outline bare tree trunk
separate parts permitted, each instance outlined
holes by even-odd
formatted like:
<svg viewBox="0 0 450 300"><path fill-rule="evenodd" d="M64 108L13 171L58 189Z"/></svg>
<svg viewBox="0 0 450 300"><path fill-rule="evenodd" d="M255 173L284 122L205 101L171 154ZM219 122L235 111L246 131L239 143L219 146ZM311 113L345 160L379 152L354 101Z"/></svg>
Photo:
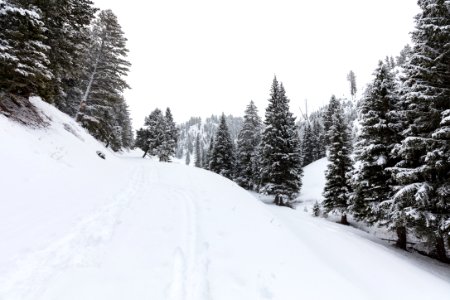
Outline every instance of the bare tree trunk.
<svg viewBox="0 0 450 300"><path fill-rule="evenodd" d="M406 250L407 244L407 234L406 227L402 226L398 226L396 229L397 237L396 246L401 249Z"/></svg>
<svg viewBox="0 0 450 300"><path fill-rule="evenodd" d="M104 38L102 38L102 41L94 63L94 68L89 79L89 81L85 91L82 99L80 103L78 111L76 115L76 121L79 122L81 121L81 118L85 110L86 106L86 102L90 94L93 82L97 73L98 64L100 59L101 54L103 50L104 44Z"/></svg>
<svg viewBox="0 0 450 300"><path fill-rule="evenodd" d="M349 225L349 223L347 219L347 215L346 214L342 214L341 218L340 223L344 225Z"/></svg>
<svg viewBox="0 0 450 300"><path fill-rule="evenodd" d="M439 260L446 263L450 263L450 261L448 257L447 256L445 246L444 238L440 235L439 234L436 238L435 245L437 257Z"/></svg>
<svg viewBox="0 0 450 300"><path fill-rule="evenodd" d="M281 206L283 201L282 202L282 198L278 193L275 197L274 202L275 205Z"/></svg>

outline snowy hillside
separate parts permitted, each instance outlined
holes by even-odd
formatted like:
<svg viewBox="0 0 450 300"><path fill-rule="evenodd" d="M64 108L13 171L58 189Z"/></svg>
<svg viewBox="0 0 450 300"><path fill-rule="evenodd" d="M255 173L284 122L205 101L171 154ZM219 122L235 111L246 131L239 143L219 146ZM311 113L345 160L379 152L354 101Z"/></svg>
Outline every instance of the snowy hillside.
<svg viewBox="0 0 450 300"><path fill-rule="evenodd" d="M304 174L302 181L302 187L301 192L298 199L302 202L303 205L307 205L308 207L313 206L316 201L320 203L323 199L322 193L324 189L325 183L325 172L328 162L327 158L325 157L314 162L308 165L303 168Z"/></svg>
<svg viewBox="0 0 450 300"><path fill-rule="evenodd" d="M193 117L187 122L183 123L178 126L180 135L176 152L176 158L184 163L188 152L189 152L189 156L193 158L195 153L195 145L197 136L199 136L200 150L204 156L205 155L210 145L211 138L214 138L217 129L219 125L219 117L215 115L210 115L212 116L203 120L199 117ZM226 117L230 135L233 141L236 141L240 130L241 130L243 121L242 117L233 117L231 114ZM193 165L194 159L191 159L191 165Z"/></svg>
<svg viewBox="0 0 450 300"><path fill-rule="evenodd" d="M109 299L229 300L252 299L444 299L450 295L450 272L446 266L427 259L419 259L372 240L368 235L328 221L311 217L309 213L264 204L232 182L205 170L140 158L140 153L113 154L92 138L70 118L37 99L31 101L46 115L51 125L43 130L26 128L0 116L0 134L2 141L0 152L0 239L0 300L54 299ZM321 160L305 168L303 200L311 203L320 188L321 172L327 161ZM106 153L106 160L97 157L96 150Z"/></svg>

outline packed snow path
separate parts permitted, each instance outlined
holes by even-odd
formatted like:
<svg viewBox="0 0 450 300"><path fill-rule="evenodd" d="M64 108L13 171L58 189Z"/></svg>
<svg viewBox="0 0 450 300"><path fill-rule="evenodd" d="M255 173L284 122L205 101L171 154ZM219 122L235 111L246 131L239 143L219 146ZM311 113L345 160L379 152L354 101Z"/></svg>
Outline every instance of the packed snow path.
<svg viewBox="0 0 450 300"><path fill-rule="evenodd" d="M450 294L450 274L447 267L431 260L421 260L372 240L366 235L350 228L312 217L306 213L264 204L232 182L208 171L176 164L160 163L138 157L117 157L105 149L74 122L47 104L33 100L51 121L51 126L41 130L22 127L0 116L0 137L6 141L0 148L0 300L94 300L109 299L227 300L370 299L447 299ZM318 170L310 173L305 167L304 201L313 201L315 187ZM106 160L102 160L95 153L97 149L106 153Z"/></svg>

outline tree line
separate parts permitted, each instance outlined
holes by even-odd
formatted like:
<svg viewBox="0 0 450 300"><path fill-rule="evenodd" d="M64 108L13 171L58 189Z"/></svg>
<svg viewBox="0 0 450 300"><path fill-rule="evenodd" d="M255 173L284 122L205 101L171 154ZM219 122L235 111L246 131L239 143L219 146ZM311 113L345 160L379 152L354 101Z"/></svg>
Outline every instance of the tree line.
<svg viewBox="0 0 450 300"><path fill-rule="evenodd" d="M26 98L35 95L52 104L62 111L75 118L96 138L117 151L123 148L130 148L133 144L133 135L128 108L122 92L129 87L123 78L127 75L130 64L127 60L126 39L117 18L111 10L98 11L91 0L0 0L0 74L0 93L18 95Z"/></svg>
<svg viewBox="0 0 450 300"><path fill-rule="evenodd" d="M412 34L413 46L404 48L397 62L400 65L394 73L394 65L390 60L380 61L374 73L373 81L366 90L359 104L359 115L360 131L352 153L349 133L342 121L342 112L339 102L332 98L329 105L330 114L326 121L329 157L330 162L326 174L325 199L322 204L325 212L336 212L342 216L341 222L347 223L346 215L350 213L358 220L371 225L385 226L397 234L397 246L406 250L408 235L415 235L432 247L431 255L442 261L449 262L447 251L450 241L450 55L450 9L448 1L440 0L418 0L421 11L415 18L416 27ZM353 153L354 161L349 156Z"/></svg>

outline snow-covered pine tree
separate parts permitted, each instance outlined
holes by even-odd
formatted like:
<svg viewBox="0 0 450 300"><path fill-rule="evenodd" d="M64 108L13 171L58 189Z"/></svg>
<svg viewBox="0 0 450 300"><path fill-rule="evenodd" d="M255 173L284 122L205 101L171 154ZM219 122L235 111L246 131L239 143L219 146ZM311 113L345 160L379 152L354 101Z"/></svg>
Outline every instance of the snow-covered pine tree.
<svg viewBox="0 0 450 300"><path fill-rule="evenodd" d="M190 153L188 150L186 156L185 160L185 164L189 166L191 161L190 154Z"/></svg>
<svg viewBox="0 0 450 300"><path fill-rule="evenodd" d="M122 92L129 87L123 78L127 74L130 64L126 59L127 52L126 45L126 39L115 15L109 10L101 11L93 26L92 33L93 38L88 52L86 64L90 67L84 79L84 94L80 104L77 119L95 137L99 140L104 142L108 145L115 136L114 131L116 117L114 111L114 107L119 106L122 98Z"/></svg>
<svg viewBox="0 0 450 300"><path fill-rule="evenodd" d="M128 148L132 145L132 141L133 137L132 134L131 121L128 110L125 100L121 94L117 99L117 103L112 108L112 115L113 119L110 122L112 130L108 134L107 140L109 144L114 151L118 151L124 148Z"/></svg>
<svg viewBox="0 0 450 300"><path fill-rule="evenodd" d="M407 62L410 58L412 53L412 49L410 45L408 44L405 45L405 46L400 52L399 56L396 57L396 65L399 66L403 67Z"/></svg>
<svg viewBox="0 0 450 300"><path fill-rule="evenodd" d="M191 133L188 133L187 135L186 144L187 152L190 152L188 153L193 154L194 148L194 141Z"/></svg>
<svg viewBox="0 0 450 300"><path fill-rule="evenodd" d="M435 255L444 262L449 260L446 254L445 241L449 237L450 229L450 127L449 123L450 107L450 29L450 19L449 2L444 0L419 0L418 3L422 11L416 17L416 27L412 35L413 43L411 59L405 64L406 81L405 86L405 92L401 99L403 110L402 115L406 116L407 126L403 133L405 137L397 147L395 152L401 160L392 170L399 186L390 204L390 217L394 220L408 219L415 233L427 239L434 247Z"/></svg>
<svg viewBox="0 0 450 300"><path fill-rule="evenodd" d="M396 120L393 116L398 104L398 93L390 67L381 61L374 73L375 78L368 88L359 104L360 132L354 151L356 157L355 167L351 181L353 190L351 210L353 215L359 220L372 224L379 222L385 223L391 220L384 215L380 205L393 196L393 187L394 183L388 168L393 167L396 162L391 153L394 146L399 140L399 135L395 124ZM406 249L406 236L401 235L399 241L398 246ZM400 224L392 224L393 229L397 228ZM406 232L403 230L396 231L402 234Z"/></svg>
<svg viewBox="0 0 450 300"><path fill-rule="evenodd" d="M312 133L314 145L314 150L313 154L314 160L317 160L321 158L325 157L326 153L325 144L325 133L323 127L318 119L314 119L313 123L312 124Z"/></svg>
<svg viewBox="0 0 450 300"><path fill-rule="evenodd" d="M161 146L159 147L158 154L160 161L168 162L170 161L170 157L175 155L176 147L177 149L178 133L178 129L174 121L170 108L167 108L165 113L163 125L164 125L164 138Z"/></svg>
<svg viewBox="0 0 450 300"><path fill-rule="evenodd" d="M47 44L47 40L45 36L46 28L42 18L42 12L35 6L25 3L21 4L10 0L0 0L0 91L5 92L9 92L27 97L34 93L41 94L45 87L54 75L50 71L48 55L50 48Z"/></svg>
<svg viewBox="0 0 450 300"><path fill-rule="evenodd" d="M155 109L149 116L145 118L144 128L141 128L137 133L136 143L135 145L144 151L143 158L147 155L156 156L160 157L160 161L165 158L164 154L162 153L162 149L164 142L166 138L166 129L165 118L162 113L160 109Z"/></svg>
<svg viewBox="0 0 450 300"><path fill-rule="evenodd" d="M209 166L209 170L228 178L232 180L234 173L235 158L234 155L234 146L230 136L224 113L222 115L220 121L219 127L217 130L216 135L214 140L214 144L210 161Z"/></svg>
<svg viewBox="0 0 450 300"><path fill-rule="evenodd" d="M350 158L350 151L351 153L349 138L348 127L344 120L344 112L338 100L333 104L334 112L331 118L331 124L327 134L329 141L329 163L326 172L326 182L323 195L324 195L324 200L322 203L326 213L337 213L341 214L341 224L348 224L347 219L347 215L349 203L350 186L348 180L348 174L351 169L352 164ZM335 101L335 97L333 96L331 101Z"/></svg>
<svg viewBox="0 0 450 300"><path fill-rule="evenodd" d="M309 122L307 122L301 143L302 165L303 166L305 166L311 163L316 160L317 155L315 154L316 148L316 141L314 136L312 130L311 126Z"/></svg>
<svg viewBox="0 0 450 300"><path fill-rule="evenodd" d="M254 184L255 184L253 189L256 191L260 191L261 189L261 176L262 156L262 143L260 142L257 146L254 151L254 155L252 157L252 166L253 178ZM261 137L262 139L262 135L261 133Z"/></svg>
<svg viewBox="0 0 450 300"><path fill-rule="evenodd" d="M350 92L352 99L353 100L356 94L357 90L356 80L356 76L354 72L351 69L347 76L347 80L349 81Z"/></svg>
<svg viewBox="0 0 450 300"><path fill-rule="evenodd" d="M254 169L253 165L255 156L257 155L256 150L261 140L262 121L258 115L258 111L253 101L251 101L249 105L246 107L243 126L238 136L237 144L236 163L236 176L235 181L244 188L251 190L257 185L257 177L254 173Z"/></svg>
<svg viewBox="0 0 450 300"><path fill-rule="evenodd" d="M200 138L200 134L197 134L195 144L195 166L201 168L202 166L202 158L201 147Z"/></svg>
<svg viewBox="0 0 450 300"><path fill-rule="evenodd" d="M290 206L292 201L299 192L302 184L301 179L303 172L301 167L300 142L297 126L295 124L295 118L289 110L289 101L285 94L285 90L282 84L278 84L276 77L274 77L271 89L271 97L265 115L265 128L262 135L260 168L261 172L261 192L275 197L274 202L278 205L285 205Z"/></svg>
<svg viewBox="0 0 450 300"><path fill-rule="evenodd" d="M209 166L210 164L213 151L214 145L214 138L215 137L211 136L207 151L206 152L206 156L204 161L203 168L209 170Z"/></svg>
<svg viewBox="0 0 450 300"><path fill-rule="evenodd" d="M149 143L147 142L149 137L149 131L146 129L148 128L141 128L136 131L136 138L134 142L134 147L137 148L141 149L144 153L143 157L145 157L149 150Z"/></svg>
<svg viewBox="0 0 450 300"><path fill-rule="evenodd" d="M93 2L90 0L14 0L17 2L34 5L42 11L42 19L46 27L46 44L50 45L50 50L48 54L50 64L49 68L53 74L52 80L47 84L45 94L41 94L46 101L53 103L63 111L73 116L82 95L79 86L82 75L86 66L83 62L84 58L84 49L88 48L89 39L88 32L97 9L93 7Z"/></svg>
<svg viewBox="0 0 450 300"><path fill-rule="evenodd" d="M320 204L316 201L313 206L312 210L313 212L313 216L317 217L320 216L321 213L320 208Z"/></svg>
<svg viewBox="0 0 450 300"><path fill-rule="evenodd" d="M117 122L122 134L121 139L121 143L123 148L129 149L133 146L134 140L133 136L131 120L128 108L128 106L125 101L126 100L122 98L121 103L118 104L117 109L115 114L117 118Z"/></svg>
<svg viewBox="0 0 450 300"><path fill-rule="evenodd" d="M201 167L205 169L207 164L207 148L206 148L203 146L200 151L201 151Z"/></svg>
<svg viewBox="0 0 450 300"><path fill-rule="evenodd" d="M328 134L333 122L333 116L338 106L340 106L339 102L335 96L336 95L332 95L332 96L327 107L327 109L323 117L323 123L325 135L324 138L325 146L328 147L329 143L329 138Z"/></svg>

